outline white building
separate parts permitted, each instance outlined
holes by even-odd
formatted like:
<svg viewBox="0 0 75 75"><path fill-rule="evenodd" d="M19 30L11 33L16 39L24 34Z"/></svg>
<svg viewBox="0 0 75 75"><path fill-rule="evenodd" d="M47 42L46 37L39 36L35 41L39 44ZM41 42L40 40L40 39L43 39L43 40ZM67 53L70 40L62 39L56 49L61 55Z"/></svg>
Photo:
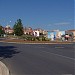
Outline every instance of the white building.
<svg viewBox="0 0 75 75"><path fill-rule="evenodd" d="M50 33L51 42L52 41L54 40L54 33Z"/></svg>
<svg viewBox="0 0 75 75"><path fill-rule="evenodd" d="M58 31L56 35L57 36L55 37L60 39L62 36L63 35L65 35L65 31Z"/></svg>
<svg viewBox="0 0 75 75"><path fill-rule="evenodd" d="M38 30L34 30L33 33L34 36L39 37L39 31Z"/></svg>

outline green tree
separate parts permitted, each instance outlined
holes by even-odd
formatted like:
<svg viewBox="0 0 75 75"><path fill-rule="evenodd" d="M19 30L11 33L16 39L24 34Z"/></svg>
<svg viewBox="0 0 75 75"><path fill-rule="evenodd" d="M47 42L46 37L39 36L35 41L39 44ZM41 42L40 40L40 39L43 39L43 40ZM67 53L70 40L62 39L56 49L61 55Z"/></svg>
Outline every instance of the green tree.
<svg viewBox="0 0 75 75"><path fill-rule="evenodd" d="M0 24L0 36L4 34L5 33L2 26Z"/></svg>
<svg viewBox="0 0 75 75"><path fill-rule="evenodd" d="M22 20L20 19L18 19L17 22L16 21L13 28L14 30L14 34L18 36L19 36L23 35L23 27Z"/></svg>

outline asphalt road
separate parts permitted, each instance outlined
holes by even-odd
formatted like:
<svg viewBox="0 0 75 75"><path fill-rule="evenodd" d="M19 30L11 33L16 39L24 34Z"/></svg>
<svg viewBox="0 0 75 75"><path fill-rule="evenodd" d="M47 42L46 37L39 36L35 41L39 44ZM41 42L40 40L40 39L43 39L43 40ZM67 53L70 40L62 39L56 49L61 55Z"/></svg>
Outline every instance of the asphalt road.
<svg viewBox="0 0 75 75"><path fill-rule="evenodd" d="M6 64L10 70L11 75L74 75L74 69L75 65L74 64L75 60L74 56L75 52L75 48L74 46L75 44L52 44L54 45L48 44L32 44L34 45L30 44L16 44L4 43L0 43L0 60Z"/></svg>

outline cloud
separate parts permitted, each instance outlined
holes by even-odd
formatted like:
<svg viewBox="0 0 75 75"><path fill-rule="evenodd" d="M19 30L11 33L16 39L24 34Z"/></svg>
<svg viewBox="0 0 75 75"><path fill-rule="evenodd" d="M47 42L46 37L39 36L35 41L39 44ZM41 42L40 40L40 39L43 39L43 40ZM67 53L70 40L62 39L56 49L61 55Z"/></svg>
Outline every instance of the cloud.
<svg viewBox="0 0 75 75"><path fill-rule="evenodd" d="M54 23L46 25L47 26L54 26L59 25L57 26L66 25L70 25L70 23L68 22L61 22L59 23Z"/></svg>
<svg viewBox="0 0 75 75"><path fill-rule="evenodd" d="M63 22L59 23L54 23L54 25L70 25L70 23L68 22Z"/></svg>

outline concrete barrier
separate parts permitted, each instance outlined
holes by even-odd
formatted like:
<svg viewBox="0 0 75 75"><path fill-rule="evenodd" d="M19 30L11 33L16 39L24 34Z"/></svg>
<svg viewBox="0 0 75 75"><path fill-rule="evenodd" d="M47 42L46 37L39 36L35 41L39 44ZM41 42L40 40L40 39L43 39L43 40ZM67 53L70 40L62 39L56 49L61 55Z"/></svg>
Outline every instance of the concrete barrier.
<svg viewBox="0 0 75 75"><path fill-rule="evenodd" d="M0 75L9 75L9 71L5 64L0 61Z"/></svg>

